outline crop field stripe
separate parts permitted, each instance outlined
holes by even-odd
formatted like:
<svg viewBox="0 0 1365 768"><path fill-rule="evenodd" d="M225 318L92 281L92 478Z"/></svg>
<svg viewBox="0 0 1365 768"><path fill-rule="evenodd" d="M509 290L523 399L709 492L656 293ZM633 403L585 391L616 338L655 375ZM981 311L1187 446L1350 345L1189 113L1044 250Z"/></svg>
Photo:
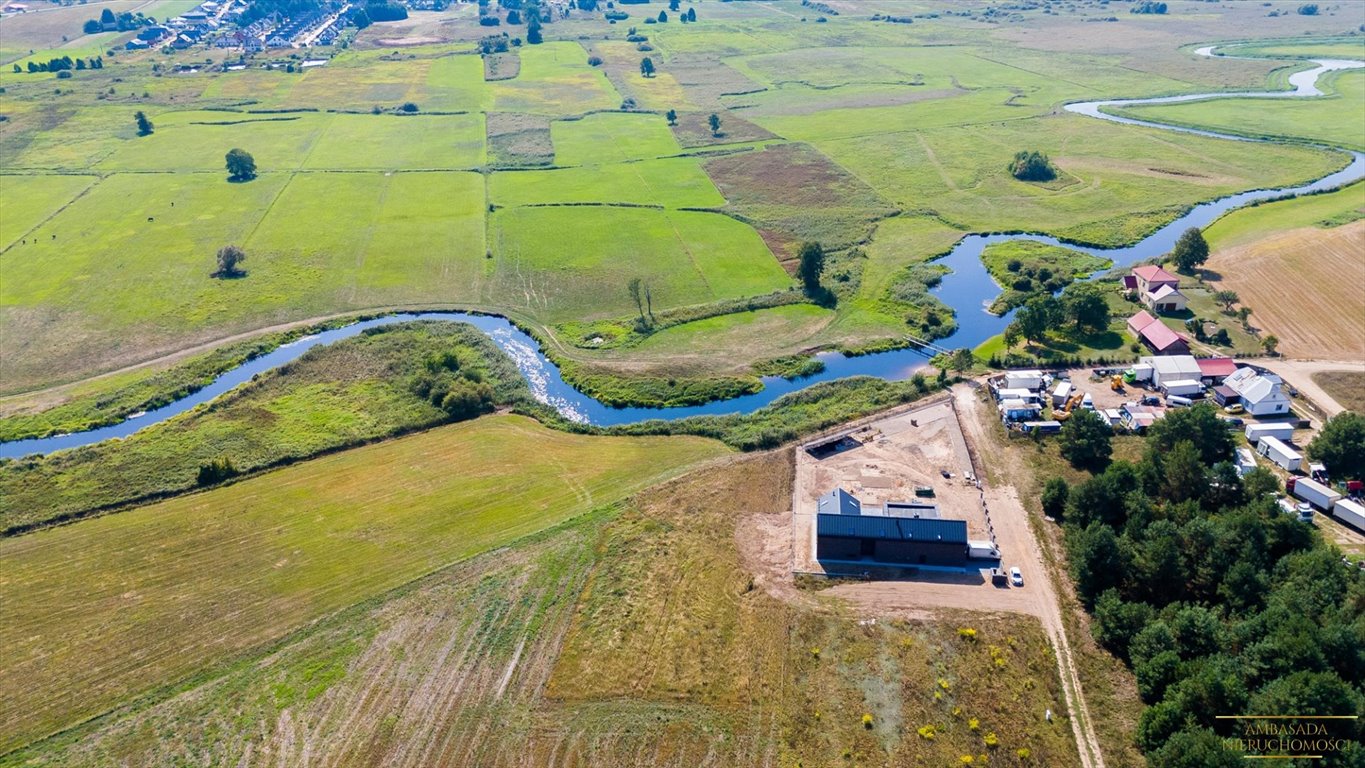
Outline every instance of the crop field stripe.
<svg viewBox="0 0 1365 768"><path fill-rule="evenodd" d="M36 224L22 233L13 241L5 245L0 251L0 256L4 255L13 247L14 243L25 239L34 232L63 212L71 205L82 198L105 178L101 175L90 175L91 181L70 199ZM33 174L40 175L85 176L88 174ZM1 180L5 176L0 176Z"/></svg>

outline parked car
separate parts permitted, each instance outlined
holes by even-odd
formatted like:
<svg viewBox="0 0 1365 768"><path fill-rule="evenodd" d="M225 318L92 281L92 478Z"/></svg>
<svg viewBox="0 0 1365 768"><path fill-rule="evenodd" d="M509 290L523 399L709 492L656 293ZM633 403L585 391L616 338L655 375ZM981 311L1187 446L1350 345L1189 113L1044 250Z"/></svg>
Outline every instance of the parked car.
<svg viewBox="0 0 1365 768"><path fill-rule="evenodd" d="M1245 412L1245 409L1243 405L1239 403L1235 403L1225 407L1224 409L1227 414L1240 414Z"/></svg>
<svg viewBox="0 0 1365 768"><path fill-rule="evenodd" d="M1018 587L1022 587L1024 584L1022 573L1018 566L1010 568L1010 581L1013 586Z"/></svg>
<svg viewBox="0 0 1365 768"><path fill-rule="evenodd" d="M1229 429L1234 429L1242 427L1244 423L1243 419L1235 417L1225 416L1221 416L1219 417Z"/></svg>

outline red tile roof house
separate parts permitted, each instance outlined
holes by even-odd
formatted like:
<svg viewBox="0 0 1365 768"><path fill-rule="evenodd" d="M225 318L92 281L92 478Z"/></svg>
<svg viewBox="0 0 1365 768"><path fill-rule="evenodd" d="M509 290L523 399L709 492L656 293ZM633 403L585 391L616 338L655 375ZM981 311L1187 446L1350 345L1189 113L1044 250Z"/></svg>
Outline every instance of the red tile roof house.
<svg viewBox="0 0 1365 768"><path fill-rule="evenodd" d="M1145 265L1133 269L1130 275L1124 278L1123 283L1125 290L1133 290L1144 305L1156 312L1180 312L1186 309L1187 299L1179 290L1179 278L1156 265Z"/></svg>
<svg viewBox="0 0 1365 768"><path fill-rule="evenodd" d="M1189 353L1188 343L1184 336L1169 328L1143 309L1128 319L1127 326L1129 331L1157 355L1176 355Z"/></svg>

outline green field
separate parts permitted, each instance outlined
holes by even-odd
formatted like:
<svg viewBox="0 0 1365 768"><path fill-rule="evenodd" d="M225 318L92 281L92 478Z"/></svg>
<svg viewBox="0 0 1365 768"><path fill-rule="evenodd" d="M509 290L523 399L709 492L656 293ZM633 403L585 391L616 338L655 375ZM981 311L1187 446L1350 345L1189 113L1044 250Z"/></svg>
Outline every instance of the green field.
<svg viewBox="0 0 1365 768"><path fill-rule="evenodd" d="M650 282L657 310L785 289L791 283L752 229L719 214L594 206L501 209L490 216L490 245L500 256L492 289L520 307L553 321L624 315L636 311L626 285L634 276ZM573 243L565 242L564 233L573 231Z"/></svg>
<svg viewBox="0 0 1365 768"><path fill-rule="evenodd" d="M580 120L558 121L552 124L552 138L555 148L556 164L561 166L584 165L595 165L668 156L682 152L664 120L655 115L615 114L593 114Z"/></svg>
<svg viewBox="0 0 1365 768"><path fill-rule="evenodd" d="M1365 150L1365 138L1360 127L1365 123L1365 72L1348 70L1323 77L1319 88L1327 95L1309 100L1231 99L1126 108L1113 113L1135 118L1210 129L1234 134L1269 137L1289 137L1324 143L1356 150Z"/></svg>
<svg viewBox="0 0 1365 768"><path fill-rule="evenodd" d="M348 308L477 297L484 266L482 180L477 174L447 173L376 174L266 174L247 184L228 184L216 174L118 174L108 177L40 229L39 243L23 251L26 265L24 280L6 280L0 288L0 321L21 340L8 346L7 384L38 378L54 379L119 360L138 359L151 350L171 351L185 340ZM248 252L247 277L234 280L212 280L214 252L225 244L238 243ZM317 226L345 209L348 227ZM63 352L61 365L46 357L55 347ZM59 321L50 312L64 306Z"/></svg>
<svg viewBox="0 0 1365 768"><path fill-rule="evenodd" d="M1208 227L1203 234L1215 249L1228 248L1258 240L1272 233L1312 226L1324 227L1339 226L1365 217L1365 182L1358 182L1332 192L1267 203L1229 213Z"/></svg>
<svg viewBox="0 0 1365 768"><path fill-rule="evenodd" d="M0 179L0 198L5 199L5 213L0 218L0 250L6 249L24 239L28 233L48 219L74 198L97 181L94 176L40 175L2 175Z"/></svg>
<svg viewBox="0 0 1365 768"><path fill-rule="evenodd" d="M342 608L375 596L450 563L553 526L725 451L718 443L692 438L593 438L550 431L523 417L494 417L327 457L224 488L0 543L6 576L0 586L7 614L0 637L12 661L0 673L0 750L8 750L107 710L127 698L198 675ZM139 647L136 660L108 650Z"/></svg>

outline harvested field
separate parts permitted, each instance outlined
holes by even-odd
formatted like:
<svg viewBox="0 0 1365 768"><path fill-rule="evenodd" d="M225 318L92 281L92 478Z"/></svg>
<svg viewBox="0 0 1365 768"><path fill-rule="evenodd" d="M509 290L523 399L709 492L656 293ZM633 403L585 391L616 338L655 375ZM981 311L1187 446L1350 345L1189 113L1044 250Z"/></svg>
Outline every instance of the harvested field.
<svg viewBox="0 0 1365 768"><path fill-rule="evenodd" d="M700 147L776 139L780 137L764 128L741 118L733 113L717 107L714 111L722 118L721 133L713 136L707 120L712 112L679 112L677 125L673 126L673 131L680 145L688 149Z"/></svg>
<svg viewBox="0 0 1365 768"><path fill-rule="evenodd" d="M8 661L0 671L0 753L62 730L147 693L214 670L329 615L375 597L447 565L566 521L726 451L716 442L692 438L599 438L553 432L524 417L495 416L310 461L228 486L0 543L4 572L0 593L5 610L0 636Z"/></svg>
<svg viewBox="0 0 1365 768"><path fill-rule="evenodd" d="M554 148L551 137L550 119L544 116L515 113L489 112L486 118L489 163L497 167L531 167L552 165L554 161Z"/></svg>
<svg viewBox="0 0 1365 768"><path fill-rule="evenodd" d="M1206 268L1219 274L1217 286L1238 292L1243 304L1254 309L1252 323L1280 340L1279 350L1287 356L1365 361L1365 313L1361 309L1360 286L1365 283L1365 220L1330 229L1306 227L1270 235L1256 241L1213 252Z"/></svg>
<svg viewBox="0 0 1365 768"><path fill-rule="evenodd" d="M520 72L520 57L514 52L492 54L484 57L484 81L513 80Z"/></svg>
<svg viewBox="0 0 1365 768"><path fill-rule="evenodd" d="M846 247L869 237L875 217L892 214L893 210L874 190L806 144L782 144L755 151L730 154L705 161L704 167L728 202L727 209L753 222L781 260L794 259L800 242L806 240L820 241L828 248Z"/></svg>

